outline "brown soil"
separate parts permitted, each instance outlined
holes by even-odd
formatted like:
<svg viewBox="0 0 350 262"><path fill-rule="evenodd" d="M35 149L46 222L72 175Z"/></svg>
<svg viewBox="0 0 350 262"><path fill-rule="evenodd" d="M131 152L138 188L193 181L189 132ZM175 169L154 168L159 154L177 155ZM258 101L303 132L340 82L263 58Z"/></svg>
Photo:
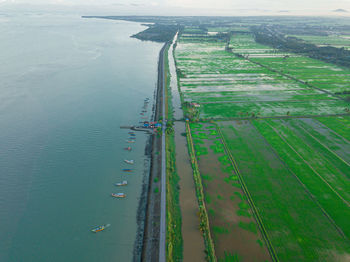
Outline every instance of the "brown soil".
<svg viewBox="0 0 350 262"><path fill-rule="evenodd" d="M200 145L208 148L208 154L200 156L199 165L203 180L205 194L210 196L206 203L209 215L210 225L212 235L215 245L215 250L218 260L225 258L225 254L235 254L239 256L240 261L271 261L270 256L265 246L260 246L259 241L263 242L257 227L257 233L254 233L240 227L238 223L256 223L249 209L250 217L240 216L236 213L240 209L239 205L242 201L239 195L243 196L243 191L239 188L232 185L240 183L237 181L224 181L230 176L235 175L232 170L230 174L222 170L223 166L217 159L225 154L221 153L215 154L210 147L214 143L209 140L203 140L205 144ZM209 135L210 132L205 127L210 124L205 124L200 132L205 132ZM219 229L223 229L227 232L218 233ZM210 175L210 179L205 179Z"/></svg>
<svg viewBox="0 0 350 262"><path fill-rule="evenodd" d="M186 138L180 134L185 132L185 124L182 122L175 122L176 162L177 172L180 178L180 192L179 196L182 218L183 253L183 261L195 262L198 261L205 261L205 255L204 251L205 249L203 237L199 229L199 218L197 214L198 210L198 204L195 192L195 187L193 179L192 168L190 163L190 159L188 154Z"/></svg>

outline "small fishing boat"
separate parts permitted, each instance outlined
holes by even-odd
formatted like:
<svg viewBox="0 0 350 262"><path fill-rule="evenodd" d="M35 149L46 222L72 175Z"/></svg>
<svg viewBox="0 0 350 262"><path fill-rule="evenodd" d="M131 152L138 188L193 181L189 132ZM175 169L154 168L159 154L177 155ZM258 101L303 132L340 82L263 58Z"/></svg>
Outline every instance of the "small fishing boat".
<svg viewBox="0 0 350 262"><path fill-rule="evenodd" d="M106 225L103 225L96 227L91 230L92 232L96 233L102 231L106 228Z"/></svg>
<svg viewBox="0 0 350 262"><path fill-rule="evenodd" d="M124 160L124 162L130 164L134 164L134 160Z"/></svg>
<svg viewBox="0 0 350 262"><path fill-rule="evenodd" d="M126 140L127 143L135 143L135 141L131 140Z"/></svg>
<svg viewBox="0 0 350 262"><path fill-rule="evenodd" d="M121 171L128 172L132 172L132 169L124 169Z"/></svg>
<svg viewBox="0 0 350 262"><path fill-rule="evenodd" d="M129 183L125 180L121 182L115 184L115 186L125 186Z"/></svg>
<svg viewBox="0 0 350 262"><path fill-rule="evenodd" d="M130 136L136 136L136 134L135 133L131 133Z"/></svg>
<svg viewBox="0 0 350 262"><path fill-rule="evenodd" d="M126 147L128 148L124 148L125 150L130 151L133 149L130 147Z"/></svg>
<svg viewBox="0 0 350 262"><path fill-rule="evenodd" d="M113 197L120 198L125 198L126 196L126 194L122 193L113 193L111 194Z"/></svg>
<svg viewBox="0 0 350 262"><path fill-rule="evenodd" d="M134 134L136 133L131 131L129 132L127 133L129 134Z"/></svg>

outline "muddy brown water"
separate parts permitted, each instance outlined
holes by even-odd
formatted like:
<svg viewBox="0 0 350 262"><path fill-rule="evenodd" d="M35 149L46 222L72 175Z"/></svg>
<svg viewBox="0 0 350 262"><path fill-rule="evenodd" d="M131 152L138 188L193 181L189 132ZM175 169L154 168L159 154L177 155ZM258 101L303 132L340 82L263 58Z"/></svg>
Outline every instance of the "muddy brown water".
<svg viewBox="0 0 350 262"><path fill-rule="evenodd" d="M204 144L200 145L208 148L208 154L200 156L199 162L199 166L202 176L211 176L210 180L203 179L205 194L210 196L210 201L206 201L206 205L208 210L211 231L215 246L216 255L218 259L225 259L225 254L238 254L240 261L271 261L270 256L266 248L259 245L257 241L262 240L260 232L256 234L241 228L239 225L240 222L247 223L255 222L253 217L244 217L237 214L241 200L237 194L244 195L242 189L232 186L232 183L226 183L224 179L234 174L232 170L231 174L225 173L221 168L224 166L217 159L225 154L221 153L216 155L210 147L214 143L210 140L203 140ZM217 233L215 229L220 228L227 228L228 233ZM204 123L204 128L201 129L200 132L210 133Z"/></svg>
<svg viewBox="0 0 350 262"><path fill-rule="evenodd" d="M185 137L180 134L185 132L185 123L181 122L176 122L174 128L175 132L176 154L176 164L177 172L180 178L179 184L180 188L179 196L182 218L183 255L183 261L195 262L200 261L205 261L205 255L204 251L205 249L203 237L199 229L198 205L197 198L195 192L195 187L190 159L188 154L186 137Z"/></svg>

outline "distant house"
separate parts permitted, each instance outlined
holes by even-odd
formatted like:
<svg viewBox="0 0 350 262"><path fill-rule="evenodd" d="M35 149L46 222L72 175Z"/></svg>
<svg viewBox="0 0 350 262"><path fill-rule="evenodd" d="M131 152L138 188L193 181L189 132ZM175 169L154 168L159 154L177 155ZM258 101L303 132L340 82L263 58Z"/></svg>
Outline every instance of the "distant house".
<svg viewBox="0 0 350 262"><path fill-rule="evenodd" d="M162 126L162 124L157 122L152 122L144 121L143 126L145 128L157 128Z"/></svg>
<svg viewBox="0 0 350 262"><path fill-rule="evenodd" d="M201 105L197 103L193 103L193 102L189 104L193 107L199 108L200 106Z"/></svg>

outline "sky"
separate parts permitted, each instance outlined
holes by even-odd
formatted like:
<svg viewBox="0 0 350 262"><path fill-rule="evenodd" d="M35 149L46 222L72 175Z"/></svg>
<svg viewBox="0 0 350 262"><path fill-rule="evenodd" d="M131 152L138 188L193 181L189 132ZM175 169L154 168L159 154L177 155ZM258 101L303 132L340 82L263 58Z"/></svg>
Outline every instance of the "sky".
<svg viewBox="0 0 350 262"><path fill-rule="evenodd" d="M293 14L297 15L300 14L331 14L334 9L345 9L349 11L349 14L341 13L350 16L350 0L0 0L0 10L5 7L36 6L48 6L60 8L92 9L96 12L100 12L120 15L124 14L153 15L242 15L248 15Z"/></svg>

